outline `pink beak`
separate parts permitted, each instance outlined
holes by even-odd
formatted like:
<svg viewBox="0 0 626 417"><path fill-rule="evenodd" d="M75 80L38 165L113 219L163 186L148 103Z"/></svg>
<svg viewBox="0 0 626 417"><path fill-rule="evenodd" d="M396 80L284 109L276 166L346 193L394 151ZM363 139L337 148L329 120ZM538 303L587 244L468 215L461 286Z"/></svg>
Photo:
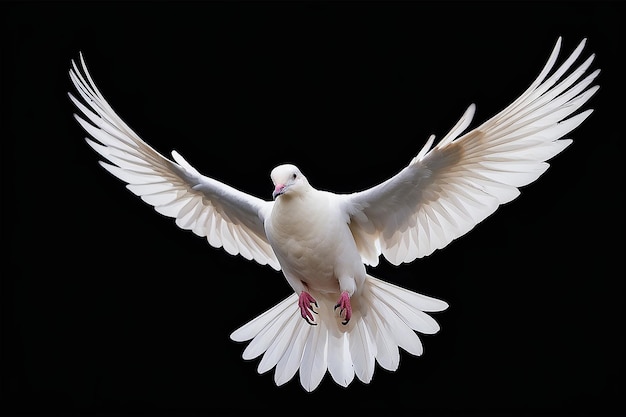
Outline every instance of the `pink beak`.
<svg viewBox="0 0 626 417"><path fill-rule="evenodd" d="M273 199L276 199L276 197L282 194L284 194L283 193L285 189L285 184L277 184L272 194Z"/></svg>

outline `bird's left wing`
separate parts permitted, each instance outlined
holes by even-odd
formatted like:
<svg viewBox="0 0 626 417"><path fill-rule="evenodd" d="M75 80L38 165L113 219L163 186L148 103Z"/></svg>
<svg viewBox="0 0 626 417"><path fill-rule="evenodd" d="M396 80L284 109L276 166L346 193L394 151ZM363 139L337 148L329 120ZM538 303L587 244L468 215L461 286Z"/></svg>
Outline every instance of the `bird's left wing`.
<svg viewBox="0 0 626 417"><path fill-rule="evenodd" d="M70 77L84 104L70 93L70 98L84 116L74 115L79 123L94 140L86 138L87 143L110 163L99 162L106 170L128 184L127 188L153 206L157 212L176 219L177 225L207 239L213 247L223 247L230 254L240 254L247 259L253 259L263 265L268 264L279 271L280 265L265 235L264 220L270 213L273 202L261 200L216 180L202 175L176 152L172 151L173 161L163 156L147 144L120 119L100 93L87 70L82 54L80 55L82 73L73 60Z"/></svg>
<svg viewBox="0 0 626 417"><path fill-rule="evenodd" d="M561 43L560 37L546 65L537 78L523 94L501 112L473 130L461 135L471 122L474 112L474 105L470 106L454 128L432 149L434 136L430 137L426 144L408 166L387 181L365 191L340 196L350 220L350 227L364 262L375 266L381 253L394 265L431 254L467 232L497 209L501 204L511 201L519 195L518 188L534 181L549 167L547 161L567 147L572 140L562 138L581 123L593 110L587 110L571 117L597 90L597 86L589 87L600 70L595 71L583 78L593 59L593 55L567 75L585 45L584 39L566 61L550 75L558 56Z"/></svg>

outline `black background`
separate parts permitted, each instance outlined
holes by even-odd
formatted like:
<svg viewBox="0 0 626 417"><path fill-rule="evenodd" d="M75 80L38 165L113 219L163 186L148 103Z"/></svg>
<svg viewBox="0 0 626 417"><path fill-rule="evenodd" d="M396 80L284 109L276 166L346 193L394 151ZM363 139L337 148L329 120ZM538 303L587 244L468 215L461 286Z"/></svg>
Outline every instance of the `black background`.
<svg viewBox="0 0 626 417"><path fill-rule="evenodd" d="M327 415L362 414L624 414L624 142L623 37L624 9L620 2L592 2L206 3L143 2L131 3L2 3L2 266L2 411L6 414L247 414L260 412ZM553 160L547 173L471 232L427 258L396 268L383 261L373 275L450 302L449 310L434 315L443 328L436 336L424 336L425 353L419 359L403 353L397 373L377 369L369 386L356 381L344 390L327 377L314 393L305 393L296 379L279 388L273 384L273 372L258 376L256 364L240 359L244 346L228 339L231 331L287 296L291 290L280 273L223 252L153 211L96 163L98 156L86 144L68 98L70 61L82 51L96 83L116 111L149 143L166 155L175 148L201 172L257 196L270 199L269 170L284 161L298 164L315 187L345 193L376 185L406 165L432 132L442 138L470 103L478 104L473 127L495 114L520 94L540 71L559 35L564 37L563 55L570 53L582 38L588 38L585 56L595 51L601 89L588 105L597 111L570 135L576 142Z"/></svg>

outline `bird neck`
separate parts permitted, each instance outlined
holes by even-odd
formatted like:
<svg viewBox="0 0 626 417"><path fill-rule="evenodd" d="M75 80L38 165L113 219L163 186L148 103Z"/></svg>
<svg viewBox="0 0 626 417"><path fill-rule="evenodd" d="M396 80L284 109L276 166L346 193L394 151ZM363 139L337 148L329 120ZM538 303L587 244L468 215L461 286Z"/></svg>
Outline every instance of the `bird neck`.
<svg viewBox="0 0 626 417"><path fill-rule="evenodd" d="M291 219L295 222L302 222L317 217L320 205L320 192L310 187L303 190L299 190L298 193L288 193L281 196L276 200L272 213L275 218L280 219L282 223L287 222Z"/></svg>

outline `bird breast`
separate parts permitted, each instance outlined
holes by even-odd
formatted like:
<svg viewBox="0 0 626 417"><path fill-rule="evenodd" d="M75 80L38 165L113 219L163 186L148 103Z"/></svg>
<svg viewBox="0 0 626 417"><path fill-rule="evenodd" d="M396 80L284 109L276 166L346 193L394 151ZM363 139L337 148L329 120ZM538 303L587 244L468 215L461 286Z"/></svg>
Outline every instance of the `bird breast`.
<svg viewBox="0 0 626 417"><path fill-rule="evenodd" d="M303 197L282 196L276 200L272 213L266 225L266 233L284 272L288 276L305 282L308 286L323 292L338 292L337 275L338 271L352 276L351 270L364 268L347 222L330 196L324 192L312 190Z"/></svg>

